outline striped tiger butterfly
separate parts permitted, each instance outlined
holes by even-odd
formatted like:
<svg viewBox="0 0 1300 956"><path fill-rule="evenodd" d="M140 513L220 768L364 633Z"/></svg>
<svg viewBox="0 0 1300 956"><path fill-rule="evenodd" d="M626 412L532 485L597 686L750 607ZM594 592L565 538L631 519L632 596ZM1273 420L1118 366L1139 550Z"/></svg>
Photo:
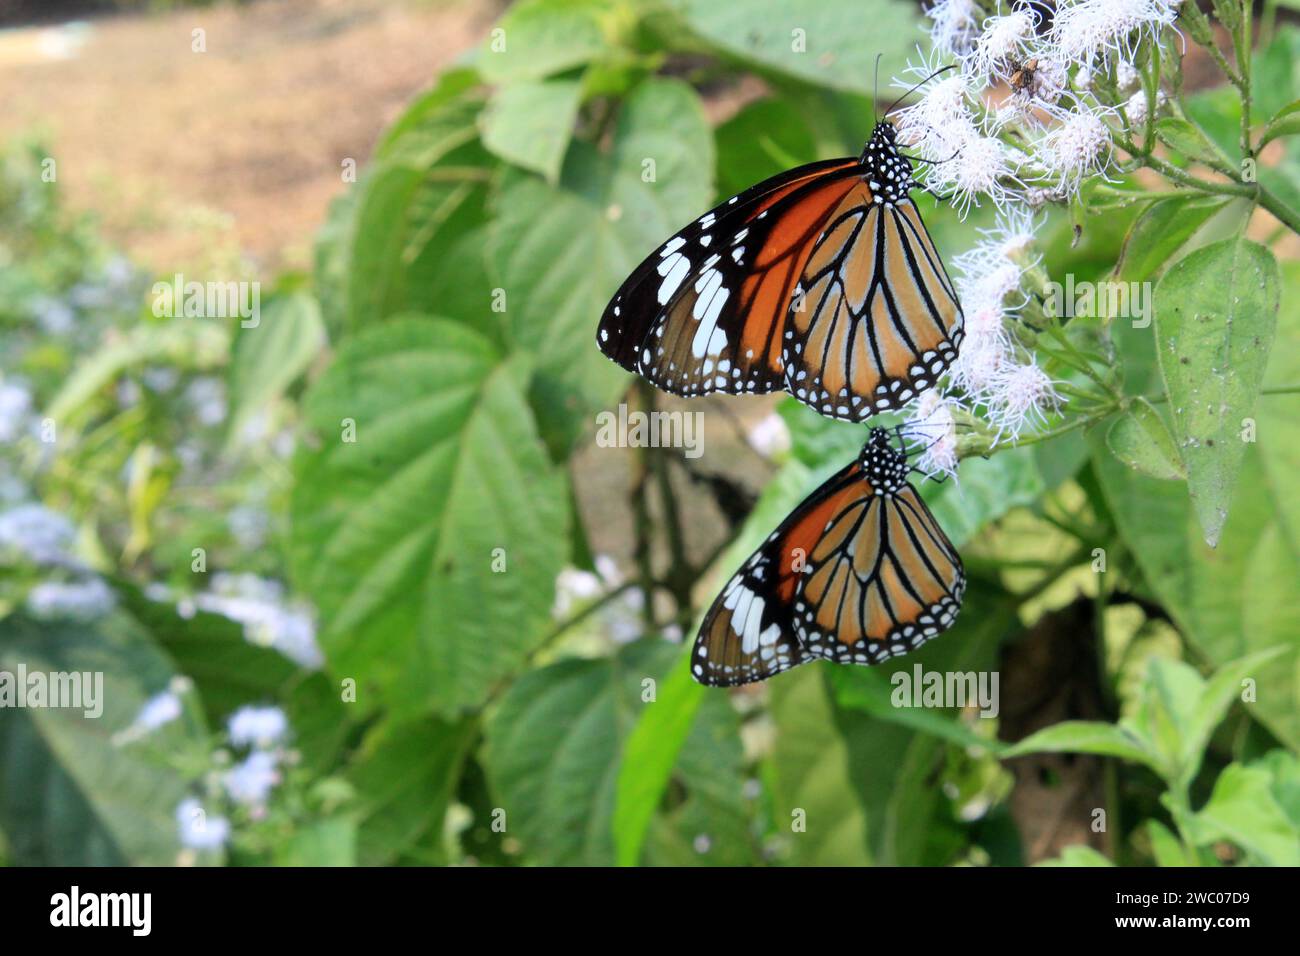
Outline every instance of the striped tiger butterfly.
<svg viewBox="0 0 1300 956"><path fill-rule="evenodd" d="M953 625L967 583L959 555L911 483L907 454L891 446L888 430L874 427L857 459L828 480L794 510L728 582L705 617L694 646L690 670L698 683L728 687L762 680L815 658L870 666L908 652Z"/></svg>
<svg viewBox="0 0 1300 956"><path fill-rule="evenodd" d="M761 182L704 214L654 251L631 273L605 309L597 331L598 346L609 358L667 391L684 396L766 393L783 388L827 417L857 422L900 407L929 387L954 360L964 334L964 319L957 295L909 192L915 186L911 162L898 151L893 123L878 122L860 157L817 161Z"/></svg>

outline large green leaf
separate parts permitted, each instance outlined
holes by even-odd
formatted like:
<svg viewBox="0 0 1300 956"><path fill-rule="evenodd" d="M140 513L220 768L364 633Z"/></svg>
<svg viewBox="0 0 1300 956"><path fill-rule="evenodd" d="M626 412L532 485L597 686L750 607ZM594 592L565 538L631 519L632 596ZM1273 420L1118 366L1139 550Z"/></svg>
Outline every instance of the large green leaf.
<svg viewBox="0 0 1300 956"><path fill-rule="evenodd" d="M508 831L523 841L532 856L546 864L608 865L615 859L613 815L616 783L627 734L643 712L677 705L676 696L644 701L646 680L660 681L679 651L672 645L651 638L631 645L610 659L564 661L525 675L510 688L487 726L486 769L506 815ZM706 699L674 765L687 799L652 825L641 862L689 862L688 844L701 862L745 862L750 854L741 807L740 750L737 720L723 695ZM700 855L693 845L697 836L708 837L708 851Z"/></svg>
<svg viewBox="0 0 1300 956"><path fill-rule="evenodd" d="M406 714L431 706L445 714L481 705L492 685L518 668L548 626L554 579L565 559L569 516L565 476L547 464L524 399L518 362L506 362L487 340L461 325L435 319L399 319L350 339L306 399L306 414L317 443L296 458L292 518L293 571L302 589L315 599L324 625L320 637L334 675L356 678L363 710L381 703Z"/></svg>
<svg viewBox="0 0 1300 956"><path fill-rule="evenodd" d="M874 92L876 55L881 53L880 82L887 85L890 77L901 71L918 41L917 8L895 0L824 0L816 4L793 4L779 0L750 0L744 3L719 3L714 0L670 0L690 30L716 49L749 65L827 87L870 94ZM863 116L862 122L867 125L871 117Z"/></svg>
<svg viewBox="0 0 1300 956"><path fill-rule="evenodd" d="M488 178L496 162L479 141L478 119L486 98L473 73L454 70L408 108L377 149L374 163L333 207L317 248L317 262L322 275L321 299L331 332L336 335L400 313L436 309L430 291L443 266L447 248L483 223Z"/></svg>
<svg viewBox="0 0 1300 956"><path fill-rule="evenodd" d="M1265 768L1230 764L1218 777L1209 801L1192 819L1193 835L1199 844L1225 838L1240 846L1263 865L1300 867L1300 831L1274 797L1272 775Z"/></svg>
<svg viewBox="0 0 1300 956"><path fill-rule="evenodd" d="M357 839L358 862L362 865L391 865L420 840L432 837L436 846L440 842L444 817L467 751L477 734L476 721L467 719L452 723L428 717L405 722L384 722L368 733L347 777L356 789L359 812Z"/></svg>
<svg viewBox="0 0 1300 956"><path fill-rule="evenodd" d="M0 821L12 863L29 866L166 865L174 863L180 849L174 813L187 791L181 777L136 745L116 745L112 736L130 726L147 698L168 684L172 668L138 627L119 612L90 625L82 623L38 623L13 614L0 621L0 671L16 674L20 664L29 673L102 673L102 716L86 717L84 709L0 707ZM198 733L183 721L163 729L168 734Z"/></svg>
<svg viewBox="0 0 1300 956"><path fill-rule="evenodd" d="M500 83L543 78L600 58L611 49L608 33L612 28L608 16L611 5L603 0L525 0L512 6L490 33L476 57L477 65L486 79Z"/></svg>
<svg viewBox="0 0 1300 956"><path fill-rule="evenodd" d="M239 440L241 430L251 418L280 396L309 368L326 344L325 328L317 301L306 293L297 293L276 299L267 305L257 326L240 329L236 336L229 373L229 381L232 410L227 428L231 441Z"/></svg>
<svg viewBox="0 0 1300 956"><path fill-rule="evenodd" d="M1157 355L1171 406L1174 430L1188 474L1188 484L1194 508L1210 546L1217 544L1232 498L1245 445L1241 438L1242 421L1252 414L1273 339L1279 300L1277 263L1267 248L1241 238L1218 242L1195 251L1175 265L1158 283L1155 298Z"/></svg>
<svg viewBox="0 0 1300 956"><path fill-rule="evenodd" d="M1149 585L1183 632L1213 664L1221 665L1250 653L1278 646L1300 646L1300 595L1293 586L1300 563L1290 537L1281 532L1278 501L1265 481L1259 455L1252 449L1245 456L1237 502L1216 549L1206 546L1189 502L1180 485L1139 475L1114 459L1105 446L1102 429L1092 432L1093 464L1118 529ZM1300 686L1293 660L1279 659L1260 664L1252 676L1258 687L1258 700L1250 708L1279 738L1300 746ZM1286 441L1284 434L1269 440Z"/></svg>
<svg viewBox="0 0 1300 956"><path fill-rule="evenodd" d="M595 343L595 328L606 303L629 272L659 242L706 209L712 194L713 140L698 96L683 82L652 79L638 86L622 106L608 153L580 141L571 145L558 183L553 186L539 178L518 173L505 180L496 199L491 239L506 298L506 313L517 346L535 357L539 367L532 397L549 441L564 448L589 421L592 410L607 406L627 385L628 376L601 354Z"/></svg>
<svg viewBox="0 0 1300 956"><path fill-rule="evenodd" d="M581 83L575 80L549 80L516 84L497 91L480 117L484 146L502 159L528 170L540 173L551 183L556 180L571 137L581 98Z"/></svg>

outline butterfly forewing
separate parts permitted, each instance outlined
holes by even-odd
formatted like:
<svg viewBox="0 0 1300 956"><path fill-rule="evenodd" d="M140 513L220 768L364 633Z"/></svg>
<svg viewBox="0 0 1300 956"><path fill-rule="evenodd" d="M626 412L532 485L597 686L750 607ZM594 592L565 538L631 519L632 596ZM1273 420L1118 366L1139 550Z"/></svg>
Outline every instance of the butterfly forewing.
<svg viewBox="0 0 1300 956"><path fill-rule="evenodd" d="M882 203L867 183L859 183L836 209L810 255L791 308L783 355L788 391L826 416L858 422L881 412L899 408L932 384L955 358L963 333L962 312L949 279L910 198Z"/></svg>
<svg viewBox="0 0 1300 956"><path fill-rule="evenodd" d="M597 333L598 345L607 356L672 393L689 396L721 391L734 394L767 392L783 386L780 345L786 307L799 272L799 255L808 251L819 215L823 219L852 185L855 159L840 159L811 164L765 181L713 209L668 240L637 267L606 308Z"/></svg>

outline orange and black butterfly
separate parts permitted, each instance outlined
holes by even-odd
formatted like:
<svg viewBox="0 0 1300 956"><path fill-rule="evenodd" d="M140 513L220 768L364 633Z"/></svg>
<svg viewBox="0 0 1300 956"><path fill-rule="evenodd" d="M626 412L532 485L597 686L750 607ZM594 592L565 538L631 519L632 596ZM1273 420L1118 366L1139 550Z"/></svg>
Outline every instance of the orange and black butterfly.
<svg viewBox="0 0 1300 956"><path fill-rule="evenodd" d="M597 333L598 345L610 359L677 395L765 393L783 388L827 417L857 421L900 407L931 385L956 357L964 332L964 319L957 295L909 192L914 186L911 162L898 150L894 125L880 122L859 157L827 160L799 167L751 187L692 222L647 257L625 281L604 311Z"/></svg>
<svg viewBox="0 0 1300 956"><path fill-rule="evenodd" d="M818 657L841 663L876 664L914 649L951 626L958 612L966 584L960 557L909 480L907 455L891 446L888 431L875 427L857 459L816 490L777 529L729 581L706 615L694 646L691 669L698 683L725 687L762 680Z"/></svg>

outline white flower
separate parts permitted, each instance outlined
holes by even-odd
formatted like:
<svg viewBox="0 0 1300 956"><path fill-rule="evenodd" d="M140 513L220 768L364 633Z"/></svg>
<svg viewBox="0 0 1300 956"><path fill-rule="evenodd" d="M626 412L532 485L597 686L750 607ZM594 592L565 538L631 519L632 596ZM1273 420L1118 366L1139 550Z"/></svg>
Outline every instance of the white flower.
<svg viewBox="0 0 1300 956"><path fill-rule="evenodd" d="M917 466L929 476L939 475L955 476L958 462L955 423L952 409L938 389L931 389L920 396L914 404L914 409L905 426L905 433L919 438L922 448L917 458Z"/></svg>
<svg viewBox="0 0 1300 956"><path fill-rule="evenodd" d="M15 382L0 383L0 442L12 442L26 430L27 422L32 406L32 395L29 389Z"/></svg>
<svg viewBox="0 0 1300 956"><path fill-rule="evenodd" d="M1005 335L979 334L968 332L957 358L949 369L948 376L953 386L960 389L974 401L982 401L995 385L999 372L1010 360L1010 352Z"/></svg>
<svg viewBox="0 0 1300 956"><path fill-rule="evenodd" d="M179 718L182 713L182 702L176 693L169 689L153 696L144 704L132 725L142 732L151 732Z"/></svg>
<svg viewBox="0 0 1300 956"><path fill-rule="evenodd" d="M237 746L254 745L260 748L268 747L280 741L287 731L288 723L284 713L279 707L265 707L243 706L233 713L228 720L227 728L232 744Z"/></svg>
<svg viewBox="0 0 1300 956"><path fill-rule="evenodd" d="M576 568L564 568L557 576L555 584L555 597L551 615L557 619L567 616L576 602L589 600L598 596L604 589L599 575Z"/></svg>
<svg viewBox="0 0 1300 956"><path fill-rule="evenodd" d="M176 815L179 831L179 838L182 845L193 849L204 850L220 849L230 838L230 822L224 817L209 817L197 799L187 798L178 805Z"/></svg>
<svg viewBox="0 0 1300 956"><path fill-rule="evenodd" d="M1082 109L1061 114L1061 124L1050 131L1041 140L1035 157L1053 180L1056 188L1068 194L1075 192L1083 179L1095 174L1105 175L1105 170L1110 161L1111 147L1111 135L1100 110Z"/></svg>
<svg viewBox="0 0 1300 956"><path fill-rule="evenodd" d="M323 662L323 656L316 641L316 630L311 610L303 605L287 605L283 603L283 590L278 583L251 575L218 574L213 576L212 592L196 596L194 603L198 609L222 615L243 625L245 639L252 643L273 648L303 666L312 669L319 668Z"/></svg>
<svg viewBox="0 0 1300 956"><path fill-rule="evenodd" d="M201 425L211 427L221 424L227 416L227 406L224 385L220 380L210 377L196 378L187 388L185 394L186 399L193 408L196 418Z"/></svg>
<svg viewBox="0 0 1300 956"><path fill-rule="evenodd" d="M52 337L62 337L68 335L76 326L76 313L66 302L49 297L42 297L35 302L34 309L37 321L43 332Z"/></svg>
<svg viewBox="0 0 1300 956"><path fill-rule="evenodd" d="M238 803L254 806L264 804L271 791L281 780L274 755L264 751L256 751L223 775L222 781L227 794Z"/></svg>
<svg viewBox="0 0 1300 956"><path fill-rule="evenodd" d="M968 137L976 133L970 107L973 94L970 77L958 69L935 76L936 71L943 66L942 57L931 57L907 68L903 78L895 78L892 85L910 92L919 80L925 83L920 96L915 103L894 111L893 115L902 144L919 150L923 158L933 163L950 161Z"/></svg>
<svg viewBox="0 0 1300 956"><path fill-rule="evenodd" d="M1120 59L1116 66L1116 80L1119 90L1127 90L1136 86L1140 81L1140 75L1134 65L1128 59Z"/></svg>
<svg viewBox="0 0 1300 956"><path fill-rule="evenodd" d="M1008 79L1015 65L1027 57L1030 51L1030 45L1035 38L1039 14L1029 9L1021 9L1004 16L989 17L984 23L982 33L976 42L974 50L966 59L966 68L980 78L1003 80Z"/></svg>
<svg viewBox="0 0 1300 956"><path fill-rule="evenodd" d="M791 437L789 429L785 421L779 414L771 412L747 431L747 441L755 451L767 458L784 453L791 448Z"/></svg>
<svg viewBox="0 0 1300 956"><path fill-rule="evenodd" d="M624 581L616 561L610 556L606 554L596 554L593 560L594 567L606 586L610 588L617 587Z"/></svg>
<svg viewBox="0 0 1300 956"><path fill-rule="evenodd" d="M1129 97L1123 108L1126 117L1130 125L1135 128L1144 125L1147 120L1147 102L1145 90L1138 90ZM1163 91L1157 91L1155 101L1157 112L1164 103L1166 98Z"/></svg>
<svg viewBox="0 0 1300 956"><path fill-rule="evenodd" d="M1028 364L1020 365L1011 363L1005 364L995 372L986 397L989 421L997 427L999 439L1006 432L1017 440L1026 425L1032 422L1045 423L1045 411L1057 408L1061 401L1050 378L1032 360Z"/></svg>
<svg viewBox="0 0 1300 956"><path fill-rule="evenodd" d="M1154 39L1165 25L1172 24L1176 14L1172 7L1161 0L1080 0L1057 7L1050 39L1063 59L1090 67L1096 62L1108 62L1112 57L1133 58L1138 44L1144 38Z"/></svg>
<svg viewBox="0 0 1300 956"><path fill-rule="evenodd" d="M932 44L943 52L954 55L962 55L970 50L979 31L979 11L973 0L940 0L924 12L932 22L930 33Z"/></svg>
<svg viewBox="0 0 1300 956"><path fill-rule="evenodd" d="M81 621L93 620L109 612L115 605L115 595L100 578L88 578L79 582L63 582L51 581L41 582L31 589L27 597L27 609L35 617L46 620L63 618Z"/></svg>
<svg viewBox="0 0 1300 956"><path fill-rule="evenodd" d="M973 128L954 126L941 135L961 141L955 155L946 157L949 162L938 162L932 168L926 185L937 191L951 190L951 204L964 217L972 204L979 206L978 196L984 196L1000 208L1010 199L1013 189L1021 185L1016 167L1017 154L996 137L984 136Z"/></svg>

